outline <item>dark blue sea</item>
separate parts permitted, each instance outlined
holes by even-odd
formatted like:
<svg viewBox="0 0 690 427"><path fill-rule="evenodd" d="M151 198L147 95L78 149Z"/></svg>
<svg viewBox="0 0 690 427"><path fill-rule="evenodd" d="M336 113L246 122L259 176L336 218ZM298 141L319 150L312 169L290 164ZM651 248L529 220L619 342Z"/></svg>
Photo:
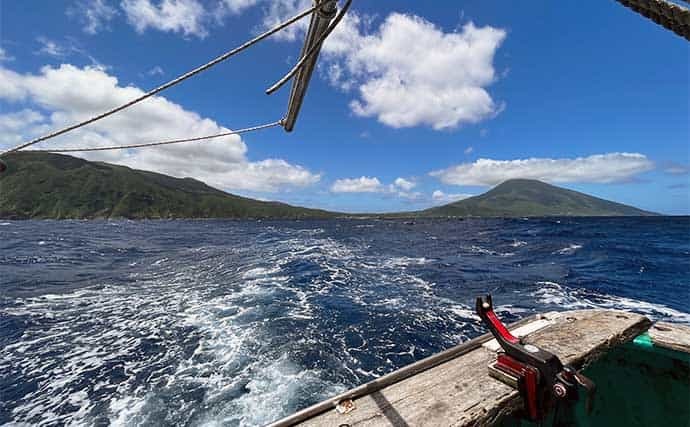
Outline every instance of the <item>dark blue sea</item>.
<svg viewBox="0 0 690 427"><path fill-rule="evenodd" d="M259 426L337 393L469 339L484 331L472 311L475 296L491 292L500 316L509 322L536 312L597 307L630 310L673 322L690 323L690 218L558 219L391 221L377 220L285 221L48 221L0 222L0 425L124 425Z"/></svg>

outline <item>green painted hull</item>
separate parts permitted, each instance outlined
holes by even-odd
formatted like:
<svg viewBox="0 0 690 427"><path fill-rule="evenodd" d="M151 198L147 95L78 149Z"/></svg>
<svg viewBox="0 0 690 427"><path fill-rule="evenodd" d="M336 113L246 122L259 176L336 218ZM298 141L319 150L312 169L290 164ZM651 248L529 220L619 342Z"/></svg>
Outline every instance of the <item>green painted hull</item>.
<svg viewBox="0 0 690 427"><path fill-rule="evenodd" d="M613 349L582 372L596 383L597 387L592 413L586 414L583 401L568 407L561 405L557 411L552 411L542 423L543 426L624 427L648 427L653 426L676 427L690 427L690 354L655 346L647 334L643 334L631 342ZM541 425L522 420L516 417L510 417L502 420L501 425L507 427L519 426L524 427Z"/></svg>

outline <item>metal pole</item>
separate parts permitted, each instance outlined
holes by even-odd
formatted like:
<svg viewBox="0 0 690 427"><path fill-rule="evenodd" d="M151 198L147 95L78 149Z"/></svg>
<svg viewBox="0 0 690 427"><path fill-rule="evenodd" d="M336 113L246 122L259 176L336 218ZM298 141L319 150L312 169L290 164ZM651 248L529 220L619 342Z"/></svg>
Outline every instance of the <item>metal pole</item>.
<svg viewBox="0 0 690 427"><path fill-rule="evenodd" d="M288 105L287 113L282 123L285 130L290 133L293 130L309 84L312 75L318 58L318 50L317 53L311 56L304 64L294 78ZM337 5L336 0L314 0L315 4L318 8L312 15L310 25L300 57L301 58L309 52L316 43L320 43L321 36L328 28L331 21L335 16L337 12ZM320 49L319 45L316 49Z"/></svg>

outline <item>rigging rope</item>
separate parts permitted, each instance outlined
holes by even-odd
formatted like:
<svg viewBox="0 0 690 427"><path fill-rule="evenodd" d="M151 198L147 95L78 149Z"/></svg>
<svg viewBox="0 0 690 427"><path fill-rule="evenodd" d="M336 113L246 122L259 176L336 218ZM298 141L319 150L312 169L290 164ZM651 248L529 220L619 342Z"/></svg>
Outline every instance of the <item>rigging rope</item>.
<svg viewBox="0 0 690 427"><path fill-rule="evenodd" d="M81 152L106 151L158 146L197 141L207 140L226 136L242 134L278 126L281 126L282 120L273 122L223 133L198 137L182 139L177 139L155 142L116 146L111 146L87 148L70 148L39 150L23 150L29 152L43 152L58 153Z"/></svg>
<svg viewBox="0 0 690 427"><path fill-rule="evenodd" d="M287 74L272 86L266 90L266 94L271 94L277 90L290 80L302 67L307 61L319 51L322 44L337 26L346 14L351 5L352 0L348 0L338 15L334 19L334 20L327 29L313 45L309 51L301 58Z"/></svg>
<svg viewBox="0 0 690 427"><path fill-rule="evenodd" d="M618 2L671 31L684 38L690 42L690 10L681 6L665 0L617 0Z"/></svg>
<svg viewBox="0 0 690 427"><path fill-rule="evenodd" d="M197 74L202 72L215 65L243 51L279 31L307 16L316 11L319 5L315 5L310 8L277 25L239 46L192 70L126 103L103 113L83 121L34 139L10 149L1 152L0 156L13 152L18 151L41 142L58 136L87 125L102 119L127 108L155 95Z"/></svg>

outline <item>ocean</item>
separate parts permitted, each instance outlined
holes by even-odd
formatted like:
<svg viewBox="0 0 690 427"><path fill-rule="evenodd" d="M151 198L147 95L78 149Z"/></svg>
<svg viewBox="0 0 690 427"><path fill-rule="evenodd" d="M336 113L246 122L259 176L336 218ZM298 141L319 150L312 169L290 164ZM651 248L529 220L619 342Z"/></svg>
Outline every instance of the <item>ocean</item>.
<svg viewBox="0 0 690 427"><path fill-rule="evenodd" d="M636 311L655 319L690 324L690 217L638 218L458 219L405 221L365 219L312 221L0 221L0 425L120 425L259 426L485 332L473 310L475 296L492 293L499 316L508 323L537 312L598 307Z"/></svg>

